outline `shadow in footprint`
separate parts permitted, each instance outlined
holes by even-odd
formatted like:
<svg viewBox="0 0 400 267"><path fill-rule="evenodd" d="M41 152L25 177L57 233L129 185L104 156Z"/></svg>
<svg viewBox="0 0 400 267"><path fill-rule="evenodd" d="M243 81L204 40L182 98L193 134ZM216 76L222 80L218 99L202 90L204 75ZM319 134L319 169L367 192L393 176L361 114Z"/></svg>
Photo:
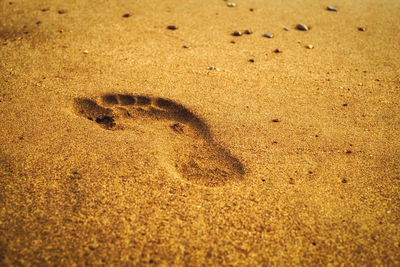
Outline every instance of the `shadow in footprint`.
<svg viewBox="0 0 400 267"><path fill-rule="evenodd" d="M74 110L77 115L88 119L96 123L101 127L107 130L119 130L124 128L118 127L119 121L123 119L129 118L132 123L137 118L147 118L150 119L142 123L150 123L153 121L160 121L165 122L168 129L178 134L185 135L190 139L192 144L188 152L185 147L185 153L177 153L175 168L186 179L197 184L201 184L207 186L214 186L223 185L229 182L241 180L245 172L244 168L241 162L231 154L229 150L225 149L213 140L211 132L207 124L187 108L180 104L168 99L157 97L152 97L141 95L119 94L106 94L95 100L84 98L76 98L74 101Z"/></svg>

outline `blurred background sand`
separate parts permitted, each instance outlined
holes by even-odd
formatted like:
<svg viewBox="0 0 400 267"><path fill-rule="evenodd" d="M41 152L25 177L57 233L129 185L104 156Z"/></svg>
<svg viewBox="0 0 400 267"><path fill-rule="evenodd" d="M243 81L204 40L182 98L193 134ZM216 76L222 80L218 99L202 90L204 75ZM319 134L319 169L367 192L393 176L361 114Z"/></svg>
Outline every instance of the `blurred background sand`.
<svg viewBox="0 0 400 267"><path fill-rule="evenodd" d="M0 259L3 265L71 265L76 264L155 265L308 265L345 264L400 265L400 174L399 109L400 69L400 2L393 0L278 1L236 0L237 7L227 7L226 1L58 1L8 1L0 0ZM207 123L217 144L226 149L244 165L246 172L240 181L227 179L226 185L210 187L186 179L175 171L174 165L178 157L187 157L187 149L163 125L150 121L138 122L128 130L109 131L76 114L72 105L75 98L96 98L107 93L146 95L171 99L183 105ZM254 34L235 37L233 31L251 29ZM312 27L305 32L294 29L299 22ZM337 7L337 12L326 11L327 4ZM167 30L167 25L176 25L178 30ZM262 37L266 33L274 33L273 39Z"/></svg>

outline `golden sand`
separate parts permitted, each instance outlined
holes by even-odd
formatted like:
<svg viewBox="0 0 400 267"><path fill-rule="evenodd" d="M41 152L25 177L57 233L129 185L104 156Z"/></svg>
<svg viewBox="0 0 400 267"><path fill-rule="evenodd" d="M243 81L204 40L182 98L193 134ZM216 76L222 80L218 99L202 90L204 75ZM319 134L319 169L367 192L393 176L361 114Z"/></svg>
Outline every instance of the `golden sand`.
<svg viewBox="0 0 400 267"><path fill-rule="evenodd" d="M223 0L203 1L70 1L2 0L0 8L0 265L190 265L282 265L378 265L395 266L400 264L400 137L400 2L396 0L277 1L237 0L232 8ZM247 29L254 33L233 37L232 32ZM296 30L298 23L308 25L309 31ZM328 4L338 8L337 12L325 10ZM262 37L269 32L274 38Z"/></svg>

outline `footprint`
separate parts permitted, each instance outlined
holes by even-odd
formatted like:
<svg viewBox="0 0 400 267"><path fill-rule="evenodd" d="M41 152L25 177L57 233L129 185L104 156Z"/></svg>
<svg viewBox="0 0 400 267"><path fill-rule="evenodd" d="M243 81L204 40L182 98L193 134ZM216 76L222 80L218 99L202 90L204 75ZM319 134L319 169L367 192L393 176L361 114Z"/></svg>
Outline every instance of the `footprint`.
<svg viewBox="0 0 400 267"><path fill-rule="evenodd" d="M174 101L164 98L141 95L119 94L106 94L94 100L87 98L78 98L74 99L74 110L77 115L89 119L104 129L113 131L124 130L135 127L135 123L139 123L150 125L153 123L161 123L164 128L177 136L174 148L175 154L175 166L173 166L182 177L193 183L209 186L217 186L242 179L245 173L242 163L227 150L214 141L210 130L208 126L204 121L182 105Z"/></svg>

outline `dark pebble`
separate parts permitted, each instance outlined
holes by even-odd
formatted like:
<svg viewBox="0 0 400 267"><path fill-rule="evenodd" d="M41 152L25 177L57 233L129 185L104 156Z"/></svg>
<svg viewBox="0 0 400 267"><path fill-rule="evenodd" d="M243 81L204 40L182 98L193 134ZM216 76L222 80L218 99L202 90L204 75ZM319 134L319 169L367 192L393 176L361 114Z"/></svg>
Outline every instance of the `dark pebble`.
<svg viewBox="0 0 400 267"><path fill-rule="evenodd" d="M345 179L342 179L342 183L347 183L347 179L343 178Z"/></svg>
<svg viewBox="0 0 400 267"><path fill-rule="evenodd" d="M67 12L64 10L58 10L58 14L65 14Z"/></svg>
<svg viewBox="0 0 400 267"><path fill-rule="evenodd" d="M181 46L184 48L189 48L189 46L185 45Z"/></svg>
<svg viewBox="0 0 400 267"><path fill-rule="evenodd" d="M358 30L363 32L367 30L366 29L365 27L358 27Z"/></svg>
<svg viewBox="0 0 400 267"><path fill-rule="evenodd" d="M349 105L345 103L345 104L342 105L345 107L347 107Z"/></svg>
<svg viewBox="0 0 400 267"><path fill-rule="evenodd" d="M230 43L235 44L236 43L233 39Z"/></svg>
<svg viewBox="0 0 400 267"><path fill-rule="evenodd" d="M42 24L42 21L37 21L36 24L38 25Z"/></svg>
<svg viewBox="0 0 400 267"><path fill-rule="evenodd" d="M252 12L255 10L252 8L250 8L249 11Z"/></svg>
<svg viewBox="0 0 400 267"><path fill-rule="evenodd" d="M265 36L263 37L272 38L273 38L273 34L269 33L267 33L263 35Z"/></svg>
<svg viewBox="0 0 400 267"><path fill-rule="evenodd" d="M297 24L296 27L296 29L303 31L308 31L309 29L309 27L307 25L303 24Z"/></svg>
<svg viewBox="0 0 400 267"><path fill-rule="evenodd" d="M337 8L332 6L327 6L327 10L329 11L333 11L336 12L337 10Z"/></svg>
<svg viewBox="0 0 400 267"><path fill-rule="evenodd" d="M256 61L252 58L248 60L250 61L249 62L255 63L254 62Z"/></svg>
<svg viewBox="0 0 400 267"><path fill-rule="evenodd" d="M167 29L172 30L176 30L179 28L177 26L173 25L169 25L168 24Z"/></svg>
<svg viewBox="0 0 400 267"><path fill-rule="evenodd" d="M50 9L48 8L42 8L41 11L44 12L48 11Z"/></svg>
<svg viewBox="0 0 400 267"><path fill-rule="evenodd" d="M346 154L351 154L353 152L350 150L346 150Z"/></svg>
<svg viewBox="0 0 400 267"><path fill-rule="evenodd" d="M278 119L273 119L272 122L280 122L280 120Z"/></svg>
<svg viewBox="0 0 400 267"><path fill-rule="evenodd" d="M239 31L235 31L231 34L234 36L242 36L242 33Z"/></svg>
<svg viewBox="0 0 400 267"><path fill-rule="evenodd" d="M281 53L282 51L278 49L276 49L272 52L277 53Z"/></svg>
<svg viewBox="0 0 400 267"><path fill-rule="evenodd" d="M127 18L133 16L129 13L125 13L125 15L124 13L122 17Z"/></svg>
<svg viewBox="0 0 400 267"><path fill-rule="evenodd" d="M242 33L249 35L253 33L251 30L247 29Z"/></svg>

